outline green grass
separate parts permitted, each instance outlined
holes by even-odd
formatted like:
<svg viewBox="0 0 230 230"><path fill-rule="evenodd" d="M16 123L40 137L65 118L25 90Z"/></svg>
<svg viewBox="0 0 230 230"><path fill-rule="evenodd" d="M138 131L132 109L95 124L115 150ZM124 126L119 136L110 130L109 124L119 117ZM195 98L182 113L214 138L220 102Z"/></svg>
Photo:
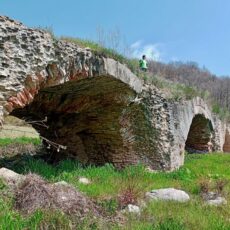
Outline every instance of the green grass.
<svg viewBox="0 0 230 230"><path fill-rule="evenodd" d="M189 193L191 197L191 201L184 204L173 202L150 202L138 218L131 215L123 228L126 229L185 229L230 229L230 223L229 219L230 215L230 183L225 188L225 195L228 200L228 205L220 207L214 207L206 206L202 201L199 194L201 180L206 179L212 181L214 185L218 179L225 179L230 180L230 155L226 154L216 153L217 154L197 155L187 155L185 165L175 172L165 173L161 172L157 173L148 173L142 165L132 166L120 171L117 170L110 164L100 167L91 166L85 167L76 162L69 160L62 161L58 165L54 166L49 165L43 161L29 158L22 164L17 162L12 168L19 173L35 172L49 181L54 182L65 180L87 195L91 197L102 207L106 210L108 216L113 215L118 208L118 195L122 193L126 188L131 188L137 192L139 200L143 197L144 193L153 189L171 187L181 189ZM40 226L42 221L46 224L62 224L66 227L74 223L72 218L60 213L49 213L49 218L41 212L36 213L29 217L23 217L13 210L11 202L5 203L1 200L0 219L0 223L4 221L3 226L18 224L20 230L29 226ZM85 220L81 229L98 229L94 226L102 226L98 223L89 226L89 220ZM88 185L80 184L77 179L82 176L89 178L93 182ZM114 223L114 229L119 229ZM4 186L0 186L4 190ZM4 229L11 229L10 227Z"/></svg>
<svg viewBox="0 0 230 230"><path fill-rule="evenodd" d="M31 144L29 143L36 145L37 145L41 144L41 140L38 138L23 137L19 137L17 138L0 138L0 147L6 146L8 145L17 143L18 144Z"/></svg>

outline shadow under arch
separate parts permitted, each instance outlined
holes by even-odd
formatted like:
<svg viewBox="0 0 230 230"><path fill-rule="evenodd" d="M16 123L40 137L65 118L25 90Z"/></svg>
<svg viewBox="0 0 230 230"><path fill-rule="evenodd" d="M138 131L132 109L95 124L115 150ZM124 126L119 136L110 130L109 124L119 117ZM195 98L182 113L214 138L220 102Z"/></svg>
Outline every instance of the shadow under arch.
<svg viewBox="0 0 230 230"><path fill-rule="evenodd" d="M203 115L202 114L198 114L193 117L193 118L187 138L185 145L185 150L190 153L203 153L212 152L213 145L212 142L213 137L214 133L212 122Z"/></svg>

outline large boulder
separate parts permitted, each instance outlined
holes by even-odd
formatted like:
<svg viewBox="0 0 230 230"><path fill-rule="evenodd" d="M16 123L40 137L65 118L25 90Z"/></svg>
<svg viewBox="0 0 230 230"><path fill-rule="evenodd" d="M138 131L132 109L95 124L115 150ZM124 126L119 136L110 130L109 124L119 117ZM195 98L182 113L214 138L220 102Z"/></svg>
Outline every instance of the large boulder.
<svg viewBox="0 0 230 230"><path fill-rule="evenodd" d="M150 191L152 192L147 192L146 195L147 198L151 200L162 200L171 201L186 202L190 200L190 199L189 195L185 192L181 190L179 190L172 188L167 188L163 189L159 189Z"/></svg>
<svg viewBox="0 0 230 230"><path fill-rule="evenodd" d="M208 193L203 193L202 196L203 199L206 204L213 206L218 206L225 205L227 204L227 200L220 194L215 192L206 192Z"/></svg>

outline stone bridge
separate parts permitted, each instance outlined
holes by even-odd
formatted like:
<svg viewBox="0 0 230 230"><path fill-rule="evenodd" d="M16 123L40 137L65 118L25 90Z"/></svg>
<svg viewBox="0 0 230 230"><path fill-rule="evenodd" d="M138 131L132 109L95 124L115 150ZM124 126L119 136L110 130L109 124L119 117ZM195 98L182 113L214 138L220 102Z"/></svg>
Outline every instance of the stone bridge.
<svg viewBox="0 0 230 230"><path fill-rule="evenodd" d="M184 158L184 150L202 152L230 150L230 142L229 129L227 125L211 114L205 102L198 98L181 103L169 102L159 90L152 85L145 84L124 65L87 48L81 48L75 44L53 38L50 34L42 30L28 28L22 24L7 17L0 16L0 120L2 124L5 116L10 114L29 121L35 121L46 120L46 126L40 126L39 123L34 123L34 127L44 139L44 145L49 146L49 140L67 148L63 149L51 147L50 152L56 156L71 156L83 163L88 163L100 165L110 162L119 168L129 164L143 163L153 169L162 170L173 170L183 164Z"/></svg>

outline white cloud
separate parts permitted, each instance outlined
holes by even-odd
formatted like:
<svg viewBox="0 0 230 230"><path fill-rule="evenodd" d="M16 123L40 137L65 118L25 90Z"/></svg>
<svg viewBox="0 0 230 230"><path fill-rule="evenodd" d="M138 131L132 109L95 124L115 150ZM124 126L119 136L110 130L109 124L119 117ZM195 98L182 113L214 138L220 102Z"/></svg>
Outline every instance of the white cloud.
<svg viewBox="0 0 230 230"><path fill-rule="evenodd" d="M143 41L139 40L137 41L132 44L131 44L130 48L133 49L139 49L142 43L142 42Z"/></svg>
<svg viewBox="0 0 230 230"><path fill-rule="evenodd" d="M147 58L147 59L151 59L157 61L161 60L161 53L159 49L160 44L144 44L143 46L143 42L140 40L135 42L130 46L131 52L131 56L136 58L140 58L145 54Z"/></svg>

